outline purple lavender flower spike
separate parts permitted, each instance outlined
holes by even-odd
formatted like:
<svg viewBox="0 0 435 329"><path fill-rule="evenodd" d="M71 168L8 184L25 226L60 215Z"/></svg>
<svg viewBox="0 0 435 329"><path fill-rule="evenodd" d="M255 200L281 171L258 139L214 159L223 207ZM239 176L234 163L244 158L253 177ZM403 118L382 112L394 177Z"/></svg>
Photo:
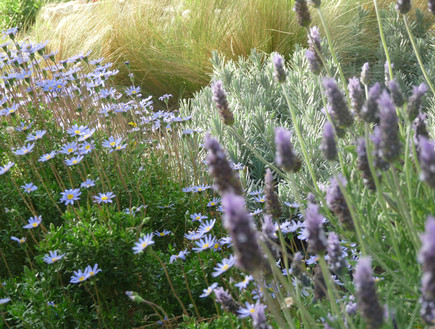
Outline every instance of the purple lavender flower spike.
<svg viewBox="0 0 435 329"><path fill-rule="evenodd" d="M298 156L294 151L291 142L291 133L283 127L279 127L275 129L276 158L276 163L287 172L293 172L291 171L297 172L301 166L301 162Z"/></svg>
<svg viewBox="0 0 435 329"><path fill-rule="evenodd" d="M266 170L265 181L265 190L266 208L266 212L271 215L274 219L278 219L280 216L282 212L280 202L277 194L275 191L275 186L273 178L272 173L269 168Z"/></svg>
<svg viewBox="0 0 435 329"><path fill-rule="evenodd" d="M355 271L354 279L358 304L358 308L367 325L366 329L375 329L380 328L383 322L383 309L380 304L377 296L375 283L372 272L371 265L371 259L368 257L361 257Z"/></svg>
<svg viewBox="0 0 435 329"><path fill-rule="evenodd" d="M296 0L295 2L294 9L293 9L295 12L297 17L297 21L299 25L303 27L307 27L311 23L311 19L306 0Z"/></svg>
<svg viewBox="0 0 435 329"><path fill-rule="evenodd" d="M322 66L321 62L319 61L315 51L311 50L307 49L309 50L306 50L305 55L307 59L310 71L314 74L316 75L320 74Z"/></svg>
<svg viewBox="0 0 435 329"><path fill-rule="evenodd" d="M415 145L416 151L418 158L420 155L420 136L422 136L428 139L429 135L426 124L426 119L427 115L420 112L419 114L413 122L412 126L414 131L414 133L413 140Z"/></svg>
<svg viewBox="0 0 435 329"><path fill-rule="evenodd" d="M219 287L214 290L216 298L216 301L221 304L223 309L228 312L238 315L238 311L239 311L241 307L234 299L228 291L223 289L222 287Z"/></svg>
<svg viewBox="0 0 435 329"><path fill-rule="evenodd" d="M421 281L422 285L421 289L422 293L420 300L421 306L421 310L420 312L423 319L425 321L429 324L433 324L435 321L435 218L432 216L428 216L425 227L425 233L421 235L422 245L418 257L419 262L423 264L423 275Z"/></svg>
<svg viewBox="0 0 435 329"><path fill-rule="evenodd" d="M325 89L326 94L328 98L328 102L331 108L331 115L334 124L338 129L342 129L351 126L353 122L353 117L348 109L346 100L343 93L339 89L335 79L331 78L323 78L323 85ZM336 134L340 137L342 136Z"/></svg>
<svg viewBox="0 0 435 329"><path fill-rule="evenodd" d="M378 100L378 104L380 112L380 124L381 136L380 149L382 158L386 161L390 163L397 159L400 155L401 144L398 132L399 132L398 120L395 107L389 94L384 90Z"/></svg>
<svg viewBox="0 0 435 329"><path fill-rule="evenodd" d="M326 297L326 292L327 292L325 280L320 265L317 264L315 268L314 269L314 279L313 277L314 285L314 301L317 301L322 299Z"/></svg>
<svg viewBox="0 0 435 329"><path fill-rule="evenodd" d="M237 172L233 170L230 164L227 159L224 151L218 141L209 135L205 136L205 147L208 151L207 162L211 175L214 179L218 190L221 195L230 192L242 195L242 187Z"/></svg>
<svg viewBox="0 0 435 329"><path fill-rule="evenodd" d="M435 188L435 143L427 139L423 136L420 136L419 140L420 154L419 161L421 169L420 179L428 184L431 188Z"/></svg>
<svg viewBox="0 0 435 329"><path fill-rule="evenodd" d="M327 121L324 126L323 139L320 147L326 160L327 160L331 161L336 159L337 157L337 150L333 127L331 123Z"/></svg>
<svg viewBox="0 0 435 329"><path fill-rule="evenodd" d="M399 85L396 80L390 80L388 84L388 89L390 90L391 96L396 107L402 107L405 102L405 98L404 98L403 94Z"/></svg>
<svg viewBox="0 0 435 329"><path fill-rule="evenodd" d="M346 180L341 176L339 177L335 177L331 179L331 183L327 190L326 195L326 199L327 205L333 214L337 216L344 228L350 230L354 230L354 224L351 216L350 211L344 197L340 189L340 186L338 182L339 179L343 188L346 184Z"/></svg>
<svg viewBox="0 0 435 329"><path fill-rule="evenodd" d="M275 54L273 57L272 61L273 63L273 76L277 82L282 83L285 81L286 77L286 73L284 67L283 59L279 54Z"/></svg>
<svg viewBox="0 0 435 329"><path fill-rule="evenodd" d="M434 15L435 15L435 0L428 0L428 8L430 12Z"/></svg>
<svg viewBox="0 0 435 329"><path fill-rule="evenodd" d="M402 14L405 14L409 12L411 8L411 0L397 0L396 7L395 5L396 10Z"/></svg>
<svg viewBox="0 0 435 329"><path fill-rule="evenodd" d="M371 74L370 67L368 62L367 62L363 64L362 69L360 80L364 85L368 85L370 81Z"/></svg>
<svg viewBox="0 0 435 329"><path fill-rule="evenodd" d="M376 169L384 170L384 171L389 169L389 163L384 160L383 159L381 155L382 154L380 144L381 146L381 134L382 136L381 130L379 126L375 126L373 135L370 136L371 139L374 145L373 160L373 164Z"/></svg>
<svg viewBox="0 0 435 329"><path fill-rule="evenodd" d="M358 168L361 172L363 179L363 183L371 190L375 190L375 183L370 169L368 160L366 147L366 143L364 138L360 138L358 141L357 149L356 149L358 156L357 163L358 161Z"/></svg>
<svg viewBox="0 0 435 329"><path fill-rule="evenodd" d="M231 237L233 242L233 246L236 256L236 265L242 270L252 274L259 271L264 263L264 258L257 240L257 235L254 222L253 221L245 207L243 197L230 193L228 193L222 197L222 205L224 209L224 225Z"/></svg>
<svg viewBox="0 0 435 329"><path fill-rule="evenodd" d="M418 86L414 86L413 88L413 92L408 101L407 108L408 117L410 121L414 120L417 116L420 110L423 96L427 91L427 86L423 83Z"/></svg>
<svg viewBox="0 0 435 329"><path fill-rule="evenodd" d="M306 212L305 221L306 225L306 229L308 233L308 252L312 254L323 254L326 250L327 243L324 231L323 230L323 216L319 212L319 205L309 203Z"/></svg>
<svg viewBox="0 0 435 329"><path fill-rule="evenodd" d="M233 114L229 108L228 102L227 102L225 90L224 90L222 85L222 81L219 80L212 85L213 100L216 104L216 106L219 110L219 113L225 125L232 125L234 122L234 118Z"/></svg>
<svg viewBox="0 0 435 329"><path fill-rule="evenodd" d="M267 323L265 312L265 306L262 304L257 299L257 301L254 307L254 312L250 314L253 321L253 325L254 329L271 329L273 328L269 325Z"/></svg>
<svg viewBox="0 0 435 329"><path fill-rule="evenodd" d="M360 83L360 80L356 77L349 79L348 89L351 102L351 107L354 113L359 116L363 105L364 103L364 98L362 90Z"/></svg>
<svg viewBox="0 0 435 329"><path fill-rule="evenodd" d="M346 267L346 262L341 249L340 242L338 236L335 232L331 232L328 237L327 254L328 252L328 262L329 268L331 272L337 275L341 275Z"/></svg>
<svg viewBox="0 0 435 329"><path fill-rule="evenodd" d="M379 118L379 111L377 101L381 93L381 86L379 82L377 82L369 89L368 93L368 97L363 106L360 113L361 118L365 121L371 123L378 122Z"/></svg>

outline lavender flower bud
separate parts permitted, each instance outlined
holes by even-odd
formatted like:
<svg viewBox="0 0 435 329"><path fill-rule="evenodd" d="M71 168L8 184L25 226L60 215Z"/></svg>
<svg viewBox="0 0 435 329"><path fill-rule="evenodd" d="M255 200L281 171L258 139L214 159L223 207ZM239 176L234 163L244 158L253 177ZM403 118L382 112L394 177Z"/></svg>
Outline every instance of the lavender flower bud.
<svg viewBox="0 0 435 329"><path fill-rule="evenodd" d="M384 171L389 169L389 163L384 160L383 160L382 156L381 147L380 148L382 138L381 137L382 134L379 126L375 126L374 130L374 134L370 136L371 139L374 145L373 160L373 164L376 169L384 170Z"/></svg>
<svg viewBox="0 0 435 329"><path fill-rule="evenodd" d="M304 286L310 286L310 279L308 275L306 273L305 267L303 264L303 258L301 253L299 252L298 252L294 254L291 266L292 272L293 275L298 279L299 279Z"/></svg>
<svg viewBox="0 0 435 329"><path fill-rule="evenodd" d="M402 14L405 14L409 12L411 8L411 0L397 0L396 7L395 5L396 10Z"/></svg>
<svg viewBox="0 0 435 329"><path fill-rule="evenodd" d="M339 186L338 179L339 179L343 188L346 184L345 178L341 177L331 179L331 183L327 190L326 195L326 199L327 205L333 214L337 216L344 228L350 230L354 230L354 226L353 222L348 206L342 193Z"/></svg>
<svg viewBox="0 0 435 329"><path fill-rule="evenodd" d="M351 126L353 122L353 118L347 107L347 103L343 94L339 89L336 82L334 78L323 78L323 84L328 100L331 107L331 114L334 124L338 128L345 128Z"/></svg>
<svg viewBox="0 0 435 329"><path fill-rule="evenodd" d="M307 27L311 23L311 19L307 4L305 0L295 0L294 10L296 14L298 24L303 27Z"/></svg>
<svg viewBox="0 0 435 329"><path fill-rule="evenodd" d="M275 191L274 186L274 182L273 178L272 173L269 168L266 170L265 181L265 190L266 208L266 212L271 215L274 219L278 219L282 213L281 208L280 202L277 194Z"/></svg>
<svg viewBox="0 0 435 329"><path fill-rule="evenodd" d="M368 329L375 329L380 328L383 322L383 310L380 304L376 293L376 289L371 267L371 261L369 257L363 257L358 262L357 269L356 267L354 278L358 303L358 309L360 310L361 314L364 319Z"/></svg>
<svg viewBox="0 0 435 329"><path fill-rule="evenodd" d="M423 265L422 288L422 293L425 298L430 300L435 301L435 218L432 216L428 216L425 227L425 233L421 235L422 245L418 257L419 262Z"/></svg>
<svg viewBox="0 0 435 329"><path fill-rule="evenodd" d="M387 60L384 64L384 73L385 85L388 86L388 84L391 79L389 67L388 62ZM391 67L393 70L394 66L394 63L391 63Z"/></svg>
<svg viewBox="0 0 435 329"><path fill-rule="evenodd" d="M230 164L227 159L224 151L218 141L209 135L205 136L205 147L208 151L207 162L211 175L214 179L218 190L221 195L230 192L242 195L242 187L237 172L233 170Z"/></svg>
<svg viewBox="0 0 435 329"><path fill-rule="evenodd" d="M420 110L422 99L424 95L427 91L427 87L423 82L421 85L413 87L413 92L411 96L408 101L407 107L407 111L409 120L414 120L417 116Z"/></svg>
<svg viewBox="0 0 435 329"><path fill-rule="evenodd" d="M381 95L378 100L379 110L380 108L380 122L381 138L380 149L382 158L386 161L390 163L397 159L400 155L401 144L398 132L399 132L398 120L395 107L389 95L385 90Z"/></svg>
<svg viewBox="0 0 435 329"><path fill-rule="evenodd" d="M317 204L315 197L313 193L309 192L307 196L307 200L308 202L313 204Z"/></svg>
<svg viewBox="0 0 435 329"><path fill-rule="evenodd" d="M280 249L277 243L275 243L276 239L276 226L272 219L272 217L268 215L265 215L263 219L262 230L263 235L260 235L260 239L264 242L266 246L272 254L276 261L280 258Z"/></svg>
<svg viewBox="0 0 435 329"><path fill-rule="evenodd" d="M234 299L228 291L223 289L222 287L217 287L214 291L216 297L216 301L221 304L223 309L228 312L230 312L236 315L238 315L238 311L239 311L241 307Z"/></svg>
<svg viewBox="0 0 435 329"><path fill-rule="evenodd" d="M368 85L370 81L371 74L370 67L368 62L367 62L363 64L362 69L360 80L364 85Z"/></svg>
<svg viewBox="0 0 435 329"><path fill-rule="evenodd" d="M315 8L320 8L321 2L321 0L309 0L310 4Z"/></svg>
<svg viewBox="0 0 435 329"><path fill-rule="evenodd" d="M342 274L344 269L346 268L346 264L345 259L343 255L338 236L335 232L331 232L328 237L328 243L327 247L328 257L328 263L330 271L335 274L338 275Z"/></svg>
<svg viewBox="0 0 435 329"><path fill-rule="evenodd" d="M363 183L371 190L375 190L375 182L370 169L367 155L365 139L364 138L360 138L358 142L357 148L358 160L358 168L361 172L363 177Z"/></svg>
<svg viewBox="0 0 435 329"><path fill-rule="evenodd" d="M388 89L390 90L391 96L396 107L401 107L405 103L405 99L402 93L401 89L399 85L395 80L391 80L388 84Z"/></svg>
<svg viewBox="0 0 435 329"><path fill-rule="evenodd" d="M319 28L316 26L314 26L310 28L308 36L308 43L310 47L310 50L315 51L317 56L316 47L318 51L321 51L321 40Z"/></svg>
<svg viewBox="0 0 435 329"><path fill-rule="evenodd" d="M364 103L364 98L362 90L359 79L356 77L349 79L348 89L351 102L351 105L352 109L356 115L360 116L360 114L362 107Z"/></svg>
<svg viewBox="0 0 435 329"><path fill-rule="evenodd" d="M420 179L428 184L430 187L435 188L435 143L428 140L423 136L420 136L419 140L420 154L419 161L421 169Z"/></svg>
<svg viewBox="0 0 435 329"><path fill-rule="evenodd" d="M327 121L324 126L323 138L322 143L320 147L326 160L330 160L331 161L336 159L337 157L337 151L336 144L334 136L334 131L333 127L331 123Z"/></svg>
<svg viewBox="0 0 435 329"><path fill-rule="evenodd" d="M224 90L222 85L222 81L219 80L212 85L213 100L216 104L216 106L219 110L219 113L225 125L232 125L234 122L234 118L233 114L229 108L228 102L227 102L225 90Z"/></svg>
<svg viewBox="0 0 435 329"><path fill-rule="evenodd" d="M251 218L244 205L244 198L231 193L228 193L222 197L222 205L224 209L224 225L231 237L233 242L233 247L236 254L236 265L245 272L252 273L258 271L264 262L264 258L258 243L255 226L252 218Z"/></svg>
<svg viewBox="0 0 435 329"><path fill-rule="evenodd" d="M281 56L277 54L275 54L272 59L274 71L273 69L273 76L276 81L280 83L282 83L285 81L286 77L286 72L285 72L283 60Z"/></svg>
<svg viewBox="0 0 435 329"><path fill-rule="evenodd" d="M323 254L326 250L327 243L324 231L323 230L323 216L320 215L319 210L319 205L309 203L306 212L305 220L308 239L308 252L312 254Z"/></svg>
<svg viewBox="0 0 435 329"><path fill-rule="evenodd" d="M376 82L369 90L368 93L368 97L363 106L360 113L361 113L361 118L365 121L371 123L378 122L379 118L379 112L378 105L377 101L381 93L381 87L380 83Z"/></svg>
<svg viewBox="0 0 435 329"><path fill-rule="evenodd" d="M320 73L322 68L322 64L318 59L318 57L315 51L310 50L306 50L305 55L307 59L310 71L314 74L317 75L321 74Z"/></svg>
<svg viewBox="0 0 435 329"><path fill-rule="evenodd" d="M297 172L301 166L301 162L298 156L294 151L291 142L291 133L284 128L280 127L275 129L276 158L277 165L281 167L286 171L290 172L292 171Z"/></svg>
<svg viewBox="0 0 435 329"><path fill-rule="evenodd" d="M413 122L413 126L414 134L413 139L418 157L420 156L420 136L422 136L428 139L429 138L429 134L425 122L427 115L420 112L419 114Z"/></svg>
<svg viewBox="0 0 435 329"><path fill-rule="evenodd" d="M435 0L428 0L428 8L430 12L435 15Z"/></svg>
<svg viewBox="0 0 435 329"><path fill-rule="evenodd" d="M317 301L326 297L326 292L327 292L325 280L321 269L319 265L316 265L315 269L314 270L314 280L313 278L314 284L314 301Z"/></svg>
<svg viewBox="0 0 435 329"><path fill-rule="evenodd" d="M258 301L257 301L254 307L254 311L251 315L251 317L253 321L253 325L254 329L273 329L269 324L268 326L267 322L265 314L265 306Z"/></svg>

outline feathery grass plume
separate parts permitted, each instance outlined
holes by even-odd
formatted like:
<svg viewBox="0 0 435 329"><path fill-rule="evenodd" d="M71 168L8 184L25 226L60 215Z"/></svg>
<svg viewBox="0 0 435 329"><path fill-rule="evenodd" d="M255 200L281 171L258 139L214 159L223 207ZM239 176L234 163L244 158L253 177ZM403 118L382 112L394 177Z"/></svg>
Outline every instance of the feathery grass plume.
<svg viewBox="0 0 435 329"><path fill-rule="evenodd" d="M282 83L285 81L286 77L286 73L284 67L284 63L283 59L279 54L275 54L273 57L272 61L273 63L273 76L276 81L280 83Z"/></svg>
<svg viewBox="0 0 435 329"><path fill-rule="evenodd" d="M405 99L402 92L400 87L398 83L393 79L394 80L390 80L388 84L388 88L391 94L391 96L396 107L401 107L405 103Z"/></svg>
<svg viewBox="0 0 435 329"><path fill-rule="evenodd" d="M319 264L318 263L314 269L314 279L313 277L314 285L314 302L315 302L322 299L326 297L327 290L324 276L323 275L321 268Z"/></svg>
<svg viewBox="0 0 435 329"><path fill-rule="evenodd" d="M257 299L257 301L254 307L254 312L250 314L253 321L253 325L254 329L273 329L273 327L269 325L268 324L266 319L265 310L265 306L262 304Z"/></svg>
<svg viewBox="0 0 435 329"><path fill-rule="evenodd" d="M291 132L282 127L277 127L275 130L276 157L277 165L283 169L288 172L296 172L300 169L301 165L301 161L298 155L294 151L293 146L291 143Z"/></svg>
<svg viewBox="0 0 435 329"><path fill-rule="evenodd" d="M421 317L429 324L435 324L435 218L432 216L428 216L425 227L425 233L421 235L422 246L418 255L418 260L423 266L423 275L421 281L422 286L421 289L422 294L420 299L421 307Z"/></svg>
<svg viewBox="0 0 435 329"><path fill-rule="evenodd" d="M414 134L413 139L416 150L418 157L420 154L420 139L419 141L420 136L422 136L428 139L429 139L429 135L426 124L426 119L427 115L423 113L420 112L419 114L413 122L412 125L414 132Z"/></svg>
<svg viewBox="0 0 435 329"><path fill-rule="evenodd" d="M221 195L231 192L242 196L243 190L239 178L238 173L234 170L232 168L226 157L225 152L217 140L212 138L208 133L205 138L205 147L208 151L207 162L211 176L213 177L218 190Z"/></svg>
<svg viewBox="0 0 435 329"><path fill-rule="evenodd" d="M336 82L334 78L324 78L323 83L330 107L331 116L334 124L336 128L341 129L351 126L353 122L353 117L348 109L346 100L344 94L340 91ZM338 130L337 131L337 136L342 137Z"/></svg>
<svg viewBox="0 0 435 329"><path fill-rule="evenodd" d="M396 10L402 14L406 14L410 11L411 7L411 0L397 0L395 8L396 8Z"/></svg>
<svg viewBox="0 0 435 329"><path fill-rule="evenodd" d="M363 183L371 190L375 190L375 184L373 176L372 176L368 161L366 146L366 142L364 138L360 138L358 141L357 148L356 150L358 155L357 163L358 165L358 169L361 171L363 179Z"/></svg>
<svg viewBox="0 0 435 329"><path fill-rule="evenodd" d="M360 83L360 80L356 77L354 77L349 79L348 87L350 102L351 100L351 107L354 113L358 116L360 116L360 114L362 107L364 103L364 98L362 90Z"/></svg>
<svg viewBox="0 0 435 329"><path fill-rule="evenodd" d="M292 274L299 280L300 280L303 285L307 287L310 286L311 281L309 276L307 275L303 261L303 257L301 253L299 251L294 254L293 259L291 265Z"/></svg>
<svg viewBox="0 0 435 329"><path fill-rule="evenodd" d="M230 312L236 315L238 315L238 311L239 311L241 307L234 299L228 291L221 287L217 287L214 291L216 297L216 301L221 304L222 307L225 311Z"/></svg>
<svg viewBox="0 0 435 329"><path fill-rule="evenodd" d="M428 8L430 12L434 15L435 15L435 0L428 0Z"/></svg>
<svg viewBox="0 0 435 329"><path fill-rule="evenodd" d="M264 257L257 240L257 233L254 222L245 207L245 200L240 196L231 193L227 193L222 198L222 204L224 211L224 226L231 236L236 257L236 265L241 269L251 274L261 271L261 269L265 262Z"/></svg>
<svg viewBox="0 0 435 329"><path fill-rule="evenodd" d="M420 152L419 161L421 169L420 178L423 181L427 183L430 187L435 188L435 143L432 141L430 141L423 136L419 136L419 144Z"/></svg>
<svg viewBox="0 0 435 329"><path fill-rule="evenodd" d="M269 214L275 219L279 218L282 212L280 202L277 194L275 191L275 186L272 173L270 169L268 168L267 168L265 176L265 188L266 212Z"/></svg>
<svg viewBox="0 0 435 329"><path fill-rule="evenodd" d="M409 120L412 121L416 118L420 110L421 106L422 99L424 95L427 91L427 85L423 83L418 86L414 86L412 95L409 97L407 105L407 111Z"/></svg>
<svg viewBox="0 0 435 329"><path fill-rule="evenodd" d="M340 175L341 176L330 178L330 185L327 189L326 194L326 198L327 206L331 211L339 220L344 228L350 230L354 230L354 225L348 206L342 193L340 187L338 180L340 180L341 185L344 187L346 186L346 181L344 177Z"/></svg>
<svg viewBox="0 0 435 329"><path fill-rule="evenodd" d="M326 160L327 160L331 161L336 159L338 154L336 144L334 133L334 130L332 124L328 121L326 121L324 125L323 138L320 147Z"/></svg>
<svg viewBox="0 0 435 329"><path fill-rule="evenodd" d="M319 206L316 204L309 203L306 211L305 220L308 239L308 252L312 254L323 254L326 250L327 242L323 228L323 216L319 212Z"/></svg>
<svg viewBox="0 0 435 329"><path fill-rule="evenodd" d="M212 86L213 100L216 104L216 106L219 110L219 113L225 125L230 125L230 126L234 124L234 118L233 114L229 108L228 102L226 96L225 90L223 89L222 82L221 80L215 82Z"/></svg>
<svg viewBox="0 0 435 329"><path fill-rule="evenodd" d="M359 259L354 276L354 281L356 289L358 308L367 326L367 329L375 329L380 328L383 322L383 310L380 304L376 291L375 281L374 280L371 267L371 259L368 257L363 257Z"/></svg>
<svg viewBox="0 0 435 329"><path fill-rule="evenodd" d="M366 122L370 123L374 123L379 121L379 112L378 105L377 101L380 96L381 92L381 86L379 82L377 82L369 89L368 93L368 97L364 103L360 113L361 114L361 118Z"/></svg>
<svg viewBox="0 0 435 329"><path fill-rule="evenodd" d="M387 91L384 90L380 97L379 96L378 102L380 113L380 123L379 125L381 133L380 151L382 157L385 161L390 163L397 159L400 155L401 145L399 134L398 120L395 107L391 98Z"/></svg>
<svg viewBox="0 0 435 329"><path fill-rule="evenodd" d="M368 85L370 81L371 76L371 72L369 63L367 62L363 64L362 69L360 80L364 85Z"/></svg>
<svg viewBox="0 0 435 329"><path fill-rule="evenodd" d="M337 275L341 275L346 268L346 264L338 236L335 232L330 232L328 238L327 251L328 257L327 261L331 272Z"/></svg>
<svg viewBox="0 0 435 329"><path fill-rule="evenodd" d="M308 27L311 22L311 18L306 1L307 0L295 0L294 10L296 14L298 24L303 27Z"/></svg>

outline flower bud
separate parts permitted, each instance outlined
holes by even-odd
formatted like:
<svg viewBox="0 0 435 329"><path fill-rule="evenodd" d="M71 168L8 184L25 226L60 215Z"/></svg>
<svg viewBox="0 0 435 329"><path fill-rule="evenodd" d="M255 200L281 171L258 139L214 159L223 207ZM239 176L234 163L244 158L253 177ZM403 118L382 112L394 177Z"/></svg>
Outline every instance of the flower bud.
<svg viewBox="0 0 435 329"><path fill-rule="evenodd" d="M311 19L307 4L305 0L295 0L294 10L296 14L298 24L303 27L307 27L311 23Z"/></svg>

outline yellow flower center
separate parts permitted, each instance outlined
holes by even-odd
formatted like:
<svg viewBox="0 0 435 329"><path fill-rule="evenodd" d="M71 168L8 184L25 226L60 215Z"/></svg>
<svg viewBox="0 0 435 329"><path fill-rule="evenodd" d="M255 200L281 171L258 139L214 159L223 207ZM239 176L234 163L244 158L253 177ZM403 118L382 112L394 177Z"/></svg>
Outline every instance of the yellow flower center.
<svg viewBox="0 0 435 329"><path fill-rule="evenodd" d="M197 217L194 219L199 220L202 218L200 216L195 216Z"/></svg>
<svg viewBox="0 0 435 329"><path fill-rule="evenodd" d="M75 130L74 132L75 134L79 134L82 132L79 130Z"/></svg>
<svg viewBox="0 0 435 329"><path fill-rule="evenodd" d="M213 202L210 204L213 206L216 204Z"/></svg>
<svg viewBox="0 0 435 329"><path fill-rule="evenodd" d="M142 248L146 248L147 246L147 242L143 242L141 246Z"/></svg>
<svg viewBox="0 0 435 329"><path fill-rule="evenodd" d="M227 270L229 267L228 263L227 265L226 263L222 268L223 270Z"/></svg>
<svg viewBox="0 0 435 329"><path fill-rule="evenodd" d="M73 148L69 148L67 151L69 152L67 153L70 153L74 151L74 149Z"/></svg>
<svg viewBox="0 0 435 329"><path fill-rule="evenodd" d="M101 196L101 200L105 201L109 198L107 196L103 196L102 198Z"/></svg>
<svg viewBox="0 0 435 329"><path fill-rule="evenodd" d="M160 236L165 236L165 234L166 233L162 232L161 231Z"/></svg>
<svg viewBox="0 0 435 329"><path fill-rule="evenodd" d="M111 141L110 146L115 146L116 144L116 142L112 142Z"/></svg>
<svg viewBox="0 0 435 329"><path fill-rule="evenodd" d="M70 200L74 198L74 195L72 194L68 194L67 196L68 197L66 198Z"/></svg>
<svg viewBox="0 0 435 329"><path fill-rule="evenodd" d="M219 244L217 242L214 246L215 249L218 249L219 248Z"/></svg>
<svg viewBox="0 0 435 329"><path fill-rule="evenodd" d="M252 307L249 311L251 314L255 312L255 309L253 308Z"/></svg>
<svg viewBox="0 0 435 329"><path fill-rule="evenodd" d="M90 274L91 277L92 275L93 277L94 273L92 270L89 274Z"/></svg>
<svg viewBox="0 0 435 329"><path fill-rule="evenodd" d="M57 261L57 260L56 256L55 258L51 258L52 263L53 262Z"/></svg>
<svg viewBox="0 0 435 329"><path fill-rule="evenodd" d="M37 227L38 225L38 223L33 223L32 225L33 227Z"/></svg>
<svg viewBox="0 0 435 329"><path fill-rule="evenodd" d="M137 92L134 90L133 89L131 93L134 94Z"/></svg>
<svg viewBox="0 0 435 329"><path fill-rule="evenodd" d="M51 158L51 155L46 155L46 157L45 157L47 160Z"/></svg>
<svg viewBox="0 0 435 329"><path fill-rule="evenodd" d="M206 249L209 248L209 243L207 243L203 245L202 249Z"/></svg>
<svg viewBox="0 0 435 329"><path fill-rule="evenodd" d="M203 189L202 188L198 188L198 191L202 191Z"/></svg>
<svg viewBox="0 0 435 329"><path fill-rule="evenodd" d="M87 150L89 150L91 146L90 145L86 145L85 148Z"/></svg>
<svg viewBox="0 0 435 329"><path fill-rule="evenodd" d="M62 85L57 85L57 88L60 89L62 88Z"/></svg>
<svg viewBox="0 0 435 329"><path fill-rule="evenodd" d="M76 160L73 160L72 163L75 164L79 161Z"/></svg>
<svg viewBox="0 0 435 329"><path fill-rule="evenodd" d="M9 113L13 113L14 111L14 109L10 109L9 112Z"/></svg>
<svg viewBox="0 0 435 329"><path fill-rule="evenodd" d="M85 277L83 276L81 276L78 281L84 281L85 279Z"/></svg>

